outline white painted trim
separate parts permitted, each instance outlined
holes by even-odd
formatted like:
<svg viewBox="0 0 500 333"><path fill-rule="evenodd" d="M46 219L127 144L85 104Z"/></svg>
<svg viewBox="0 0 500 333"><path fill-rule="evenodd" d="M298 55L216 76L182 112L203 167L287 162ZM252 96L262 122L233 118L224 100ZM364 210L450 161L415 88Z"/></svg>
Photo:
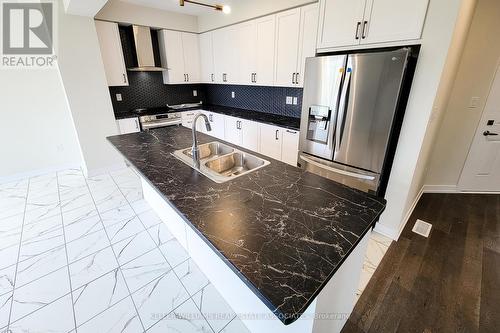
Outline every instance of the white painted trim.
<svg viewBox="0 0 500 333"><path fill-rule="evenodd" d="M79 164L64 164L66 165L61 165L47 168L34 170L26 172L19 173L7 176L0 177L0 184L2 184L23 179L34 177L65 170L70 169L82 169L82 166Z"/></svg>
<svg viewBox="0 0 500 333"><path fill-rule="evenodd" d="M374 231L393 240L397 240L398 236L398 235L394 230L387 227L377 222L373 230Z"/></svg>
<svg viewBox="0 0 500 333"><path fill-rule="evenodd" d="M424 193L459 193L460 191L456 185L424 185L421 191Z"/></svg>

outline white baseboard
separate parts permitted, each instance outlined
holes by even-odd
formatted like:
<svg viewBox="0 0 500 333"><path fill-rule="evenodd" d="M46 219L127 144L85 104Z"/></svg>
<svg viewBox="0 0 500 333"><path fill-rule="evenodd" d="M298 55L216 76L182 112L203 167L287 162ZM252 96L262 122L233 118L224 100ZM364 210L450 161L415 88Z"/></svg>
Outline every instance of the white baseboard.
<svg viewBox="0 0 500 333"><path fill-rule="evenodd" d="M456 185L424 185L421 191L424 193L459 193L460 191Z"/></svg>
<svg viewBox="0 0 500 333"><path fill-rule="evenodd" d="M79 164L65 164L67 165L62 165L46 168L34 170L26 172L19 173L7 176L0 177L0 184L11 182L32 177L38 176L51 173L65 170L70 169L80 169L83 167Z"/></svg>
<svg viewBox="0 0 500 333"><path fill-rule="evenodd" d="M398 236L398 235L394 230L383 225L377 222L373 230L374 231L387 237L394 240L397 240Z"/></svg>

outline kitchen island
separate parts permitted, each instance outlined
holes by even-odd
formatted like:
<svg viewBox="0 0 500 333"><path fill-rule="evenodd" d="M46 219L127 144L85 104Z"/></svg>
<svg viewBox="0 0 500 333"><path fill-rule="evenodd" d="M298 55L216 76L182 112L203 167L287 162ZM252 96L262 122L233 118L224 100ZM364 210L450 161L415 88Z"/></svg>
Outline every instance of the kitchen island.
<svg viewBox="0 0 500 333"><path fill-rule="evenodd" d="M385 207L385 200L350 188L278 161L263 157L272 163L251 173L222 184L215 183L173 156L174 151L192 146L191 131L181 127L169 127L150 131L110 137L109 141L142 176L145 197L207 276L252 332L333 332L341 328L354 304L354 294L359 280L369 232ZM217 141L212 137L199 133L200 143Z"/></svg>

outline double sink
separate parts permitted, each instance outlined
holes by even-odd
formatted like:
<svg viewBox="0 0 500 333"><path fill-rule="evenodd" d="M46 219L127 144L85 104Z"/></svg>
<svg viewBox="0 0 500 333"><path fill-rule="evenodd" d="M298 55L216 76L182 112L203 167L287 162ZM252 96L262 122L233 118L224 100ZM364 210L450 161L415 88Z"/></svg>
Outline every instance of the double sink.
<svg viewBox="0 0 500 333"><path fill-rule="evenodd" d="M236 178L250 173L270 164L270 162L232 147L216 141L199 145L200 161L200 168L198 171L212 180L218 183L223 183ZM194 168L191 148L186 148L175 151L173 155L185 163Z"/></svg>

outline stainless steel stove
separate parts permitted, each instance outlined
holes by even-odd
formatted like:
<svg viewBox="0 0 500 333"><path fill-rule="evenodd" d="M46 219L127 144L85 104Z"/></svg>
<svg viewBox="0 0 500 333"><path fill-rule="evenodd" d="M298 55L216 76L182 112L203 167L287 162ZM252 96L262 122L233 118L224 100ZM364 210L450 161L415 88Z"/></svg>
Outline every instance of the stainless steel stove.
<svg viewBox="0 0 500 333"><path fill-rule="evenodd" d="M143 131L162 127L182 125L181 110L186 108L199 107L202 103L197 103L193 104L167 105L166 107L144 108L136 109L132 111L139 116L140 127Z"/></svg>

